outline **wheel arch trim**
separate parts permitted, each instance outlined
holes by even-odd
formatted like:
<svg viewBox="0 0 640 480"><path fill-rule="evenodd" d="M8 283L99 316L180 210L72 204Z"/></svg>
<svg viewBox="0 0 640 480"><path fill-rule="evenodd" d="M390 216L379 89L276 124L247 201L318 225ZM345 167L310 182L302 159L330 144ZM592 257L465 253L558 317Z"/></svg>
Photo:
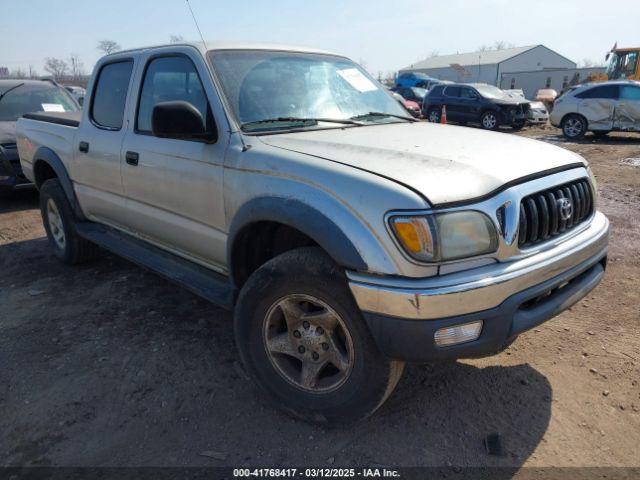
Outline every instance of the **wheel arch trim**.
<svg viewBox="0 0 640 480"><path fill-rule="evenodd" d="M299 231L313 240L331 256L336 263L345 268L362 271L367 270L367 264L354 244L336 223L317 209L299 200L275 196L266 196L252 199L240 207L235 214L228 233L227 250L227 259L230 270L233 270L232 261L239 234L247 227L258 222L274 222L286 225Z"/></svg>
<svg viewBox="0 0 640 480"><path fill-rule="evenodd" d="M77 200L71 179L65 166L61 159L54 151L47 147L41 146L36 151L33 157L33 164L34 180L39 189L41 185L37 183L36 173L39 163L46 163L54 172L60 182L64 192L72 207L74 213L80 220L86 220Z"/></svg>

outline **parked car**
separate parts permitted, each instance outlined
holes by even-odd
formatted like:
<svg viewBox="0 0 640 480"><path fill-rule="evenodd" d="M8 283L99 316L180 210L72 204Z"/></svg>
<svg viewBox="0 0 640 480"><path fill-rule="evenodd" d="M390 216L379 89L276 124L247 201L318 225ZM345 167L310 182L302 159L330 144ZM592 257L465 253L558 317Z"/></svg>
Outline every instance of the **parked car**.
<svg viewBox="0 0 640 480"><path fill-rule="evenodd" d="M599 137L607 135L610 131L640 131L640 82L632 81L613 81L604 83L592 83L578 86L570 89L555 101L550 118L552 125L561 128L564 136L570 140L581 139L589 130Z"/></svg>
<svg viewBox="0 0 640 480"><path fill-rule="evenodd" d="M426 89L418 87L395 87L391 90L402 96L406 100L414 102L420 106L421 109L425 97L427 93Z"/></svg>
<svg viewBox="0 0 640 480"><path fill-rule="evenodd" d="M24 176L20 164L17 151L15 125L18 118L25 113L39 111L76 111L78 106L68 93L53 82L36 80L0 80L0 193L9 193L18 189L33 188L32 182Z"/></svg>
<svg viewBox="0 0 640 480"><path fill-rule="evenodd" d="M485 84L448 84L448 85L435 85L426 96L423 105L423 115L431 122L439 123L443 106L446 106L447 121L453 121L461 124L472 123L479 123L482 128L489 130L495 130L504 125L520 130L526 123L529 117L530 106L526 99L514 98L496 87Z"/></svg>
<svg viewBox="0 0 640 480"><path fill-rule="evenodd" d="M532 101L530 103L529 116L527 120L529 124L546 125L549 120L549 114L546 107L544 103L540 101Z"/></svg>
<svg viewBox="0 0 640 480"><path fill-rule="evenodd" d="M608 219L596 209L594 182L586 161L573 152L531 139L416 121L362 68L345 57L317 50L249 45L172 45L114 53L98 60L89 88L89 105L81 112L27 114L17 122L18 147L25 174L40 188L40 208L51 250L63 262L74 264L94 257L97 244L151 269L234 312L235 342L246 370L281 409L312 422L345 423L368 416L386 400L400 378L405 361L424 362L490 355L503 349L521 333L553 317L588 294L603 277L607 257Z"/></svg>
<svg viewBox="0 0 640 480"><path fill-rule="evenodd" d="M421 117L421 106L417 103L415 101L407 100L399 94L391 90L390 91L391 95L414 117L417 118Z"/></svg>
<svg viewBox="0 0 640 480"><path fill-rule="evenodd" d="M82 87L76 86L65 86L64 88L71 94L80 106L82 106L84 102L84 99L86 95L86 91L87 90Z"/></svg>
<svg viewBox="0 0 640 480"><path fill-rule="evenodd" d="M429 76L418 72L405 72L398 75L396 79L396 87L418 87L428 89L432 87L433 85L440 84L441 80Z"/></svg>
<svg viewBox="0 0 640 480"><path fill-rule="evenodd" d="M547 123L549 118L548 111L545 105L542 101L529 101L529 115L527 119L527 123L538 125ZM504 92L511 97L521 100L526 99L522 89L505 89Z"/></svg>

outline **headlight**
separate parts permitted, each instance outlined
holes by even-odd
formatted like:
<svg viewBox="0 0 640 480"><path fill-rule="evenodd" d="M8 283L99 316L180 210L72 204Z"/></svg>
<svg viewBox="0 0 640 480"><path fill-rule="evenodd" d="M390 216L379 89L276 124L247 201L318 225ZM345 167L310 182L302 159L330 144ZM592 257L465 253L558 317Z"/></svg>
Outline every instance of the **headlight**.
<svg viewBox="0 0 640 480"><path fill-rule="evenodd" d="M425 262L439 262L475 256L493 252L497 249L497 235L494 225L486 215L477 211L457 211L448 213L414 216L394 216L390 218L390 225L397 239L407 253L417 260Z"/></svg>

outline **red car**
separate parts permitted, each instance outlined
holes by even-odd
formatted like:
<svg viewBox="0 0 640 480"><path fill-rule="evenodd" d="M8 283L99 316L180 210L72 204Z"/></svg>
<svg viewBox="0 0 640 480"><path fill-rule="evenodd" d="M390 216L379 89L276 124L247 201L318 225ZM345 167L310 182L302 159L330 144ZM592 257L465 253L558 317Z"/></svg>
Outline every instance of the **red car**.
<svg viewBox="0 0 640 480"><path fill-rule="evenodd" d="M421 108L420 106L416 101L408 100L401 96L400 94L393 91L389 91L397 101L414 117L419 118L421 117Z"/></svg>

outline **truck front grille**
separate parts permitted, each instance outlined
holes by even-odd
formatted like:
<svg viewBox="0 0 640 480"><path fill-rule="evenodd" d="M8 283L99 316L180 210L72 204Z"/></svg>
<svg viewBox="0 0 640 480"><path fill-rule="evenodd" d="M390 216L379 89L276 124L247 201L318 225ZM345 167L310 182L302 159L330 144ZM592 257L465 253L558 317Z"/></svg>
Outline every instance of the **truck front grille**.
<svg viewBox="0 0 640 480"><path fill-rule="evenodd" d="M594 205L591 187L587 179L581 179L558 186L526 196L522 200L520 206L518 246L527 247L547 240L567 232L575 228L590 217L593 212Z"/></svg>

